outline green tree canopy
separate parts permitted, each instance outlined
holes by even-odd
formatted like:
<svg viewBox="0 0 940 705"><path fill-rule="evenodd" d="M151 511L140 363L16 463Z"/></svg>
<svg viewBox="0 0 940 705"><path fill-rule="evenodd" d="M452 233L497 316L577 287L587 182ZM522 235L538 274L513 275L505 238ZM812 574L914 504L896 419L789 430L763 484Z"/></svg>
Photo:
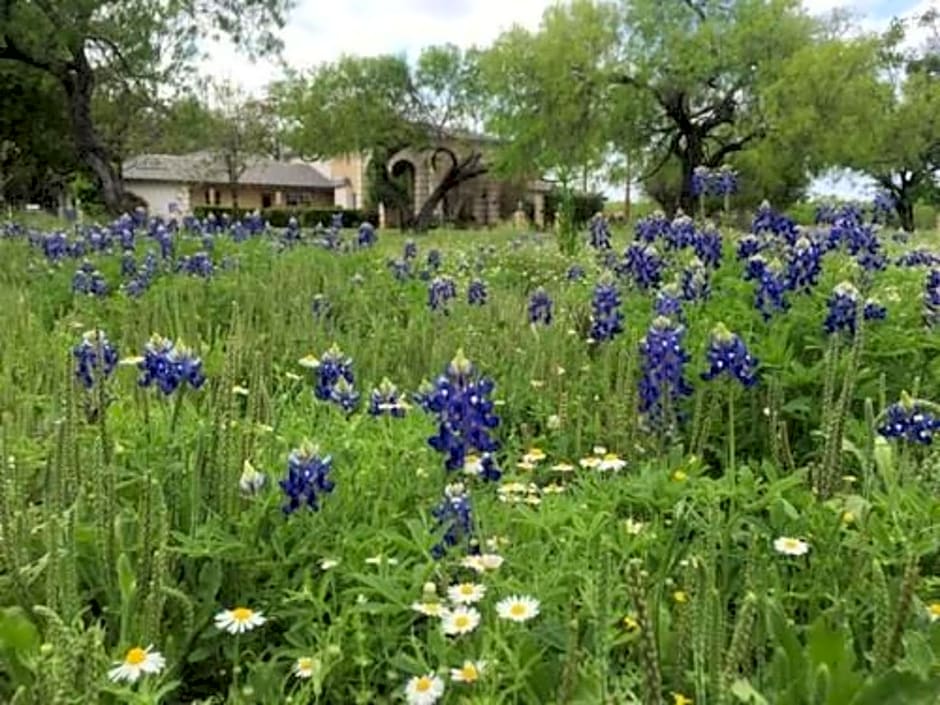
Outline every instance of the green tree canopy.
<svg viewBox="0 0 940 705"><path fill-rule="evenodd" d="M112 145L108 143L96 119L94 103L103 90L111 96L154 96L159 86L173 85L196 58L198 41L206 35L226 35L251 54L267 53L280 46L274 31L282 25L291 0L7 0L0 4L0 62L9 62L39 72L55 81L65 97L67 119L77 157L97 178L105 204L114 212L129 205Z"/></svg>

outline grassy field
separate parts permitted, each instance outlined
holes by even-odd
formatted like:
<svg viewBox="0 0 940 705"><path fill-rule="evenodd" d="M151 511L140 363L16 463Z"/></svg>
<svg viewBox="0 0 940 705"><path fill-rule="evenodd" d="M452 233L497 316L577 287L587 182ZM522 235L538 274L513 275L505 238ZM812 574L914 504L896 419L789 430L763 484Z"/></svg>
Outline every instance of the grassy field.
<svg viewBox="0 0 940 705"><path fill-rule="evenodd" d="M139 227L129 256L116 234L97 251L51 257L50 233L9 226L0 244L0 452L0 703L54 703L605 704L935 705L940 702L940 460L929 443L940 386L940 349L927 282L939 259L910 257L925 243L881 232L873 245L863 223L836 223L798 241L784 232L722 233L722 253L715 265L696 266L703 228L688 241L660 235L653 251L634 247L634 233L614 232L612 249L561 256L552 236L507 232L440 232L414 238L416 256L405 260L406 235L382 231L375 246L328 249L309 231L287 241L279 230L236 241L229 233L166 235L172 254L161 258L160 240ZM598 283L617 289L623 330L607 341L593 341ZM737 336L755 360L754 385L713 366L732 340L718 325ZM75 274L86 257L108 286L105 295L75 294ZM551 322L530 323L532 297L541 287L551 301ZM457 296L433 311L428 290L445 290L452 278ZM486 303L472 306L466 297L474 279L485 283ZM765 265L737 255L753 239ZM370 395L387 378L378 412L370 415ZM472 472L479 463L502 471L499 480ZM151 342L154 333L176 343L173 353ZM506 598L532 597L524 603L515 619ZM143 293L129 296L126 286L144 277ZM142 277L147 250L153 250L153 274ZM754 306L756 291L764 291L766 316ZM148 363L155 383L138 384Z"/></svg>

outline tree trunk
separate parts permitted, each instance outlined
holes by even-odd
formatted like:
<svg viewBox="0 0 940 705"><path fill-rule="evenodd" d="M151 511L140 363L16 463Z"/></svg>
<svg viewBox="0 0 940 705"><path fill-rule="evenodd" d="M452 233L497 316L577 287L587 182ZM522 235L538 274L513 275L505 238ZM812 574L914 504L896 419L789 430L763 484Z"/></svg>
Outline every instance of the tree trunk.
<svg viewBox="0 0 940 705"><path fill-rule="evenodd" d="M631 216L632 204L631 194L632 182L631 158L629 154L625 154L625 166L624 217L626 222L629 222Z"/></svg>
<svg viewBox="0 0 940 705"><path fill-rule="evenodd" d="M436 208L446 195L461 184L488 172L488 168L482 164L482 154L474 152L461 161L457 160L455 155L448 150L442 149L438 152L448 154L452 161L448 171L422 205L414 221L414 229L418 231L425 231L429 227Z"/></svg>
<svg viewBox="0 0 940 705"><path fill-rule="evenodd" d="M914 213L914 205L909 195L905 190L895 193L895 209L898 215L902 229L906 232L913 232L915 228Z"/></svg>
<svg viewBox="0 0 940 705"><path fill-rule="evenodd" d="M92 100L95 83L93 70L88 61L83 49L79 49L61 73L57 76L66 93L72 133L78 157L92 171L99 183L103 200L108 211L116 216L133 208L134 202L126 193L121 175L112 162L111 156L94 124L92 116Z"/></svg>

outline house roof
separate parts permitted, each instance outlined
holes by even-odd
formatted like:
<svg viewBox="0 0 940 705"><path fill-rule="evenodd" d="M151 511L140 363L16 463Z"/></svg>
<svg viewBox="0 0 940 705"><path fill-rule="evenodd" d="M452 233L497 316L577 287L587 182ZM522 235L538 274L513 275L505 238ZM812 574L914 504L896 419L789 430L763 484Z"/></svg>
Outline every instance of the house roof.
<svg viewBox="0 0 940 705"><path fill-rule="evenodd" d="M147 181L222 184L229 183L229 177L220 156L207 152L197 152L184 155L156 154L139 155L126 161L123 166L123 178L129 181ZM287 162L261 157L255 157L248 160L248 166L238 180L238 184L249 185L321 189L332 189L342 184L328 178L314 167L302 162Z"/></svg>

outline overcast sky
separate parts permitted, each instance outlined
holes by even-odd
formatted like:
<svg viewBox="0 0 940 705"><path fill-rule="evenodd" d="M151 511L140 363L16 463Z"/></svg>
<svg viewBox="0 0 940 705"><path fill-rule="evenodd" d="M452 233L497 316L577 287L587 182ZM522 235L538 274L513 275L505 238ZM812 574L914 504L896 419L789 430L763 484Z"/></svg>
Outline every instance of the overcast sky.
<svg viewBox="0 0 940 705"><path fill-rule="evenodd" d="M304 69L336 58L343 53L366 55L403 53L413 59L425 45L449 42L464 46L487 44L515 23L535 30L543 12L555 0L298 0L282 33L284 44L283 60L294 69ZM225 44L213 44L203 70L217 78L233 80L252 93L261 93L266 84L280 75L280 67L270 62L251 63ZM850 2L835 0L804 0L804 5L812 12L822 14L840 6L852 10L867 28L882 28L893 16L902 16L927 9L935 0L857 0ZM838 193L858 192L859 188L850 182L839 183L830 179L820 182L822 190Z"/></svg>
<svg viewBox="0 0 940 705"><path fill-rule="evenodd" d="M410 57L416 56L424 45L449 42L463 46L486 45L515 23L533 29L538 26L542 13L554 0L332 0L298 0L282 33L285 46L283 59L293 68L307 68L322 62L332 60L344 53L367 55L404 52ZM205 69L220 78L229 78L255 93L280 73L278 67L269 62L252 63L235 53L229 46L214 43ZM848 7L863 18L866 26L883 26L892 16L905 15L919 7L927 8L932 0L857 0L850 2L835 0L804 0L804 4L813 12L825 12L837 7Z"/></svg>

